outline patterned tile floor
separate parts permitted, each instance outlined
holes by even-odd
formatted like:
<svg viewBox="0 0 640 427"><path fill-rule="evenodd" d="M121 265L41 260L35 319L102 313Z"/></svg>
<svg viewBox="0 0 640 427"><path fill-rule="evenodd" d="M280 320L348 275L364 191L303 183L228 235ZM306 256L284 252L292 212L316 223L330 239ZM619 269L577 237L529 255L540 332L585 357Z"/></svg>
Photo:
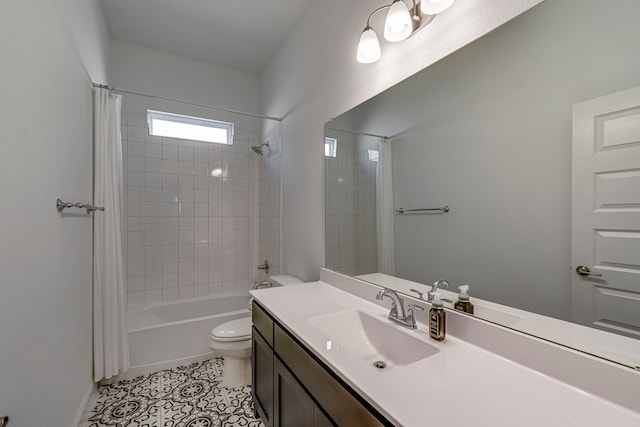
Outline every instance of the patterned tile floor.
<svg viewBox="0 0 640 427"><path fill-rule="evenodd" d="M99 387L92 403L93 407L88 413L81 427L230 427L234 426L251 427L265 427L254 415L250 386L231 388L221 386L223 359L212 359L206 361L159 372Z"/></svg>

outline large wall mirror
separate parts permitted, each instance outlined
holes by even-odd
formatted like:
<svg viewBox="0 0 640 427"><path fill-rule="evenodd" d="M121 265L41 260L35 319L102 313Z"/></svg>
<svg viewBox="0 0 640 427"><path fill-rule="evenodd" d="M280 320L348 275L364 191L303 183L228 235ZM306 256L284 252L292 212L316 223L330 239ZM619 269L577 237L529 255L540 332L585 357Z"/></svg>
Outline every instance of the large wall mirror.
<svg viewBox="0 0 640 427"><path fill-rule="evenodd" d="M326 192L326 267L389 287L389 276L423 284L416 292L400 287L400 291L416 296L440 278L448 281L452 292L461 284L470 284L471 297L535 314L544 327L531 330L511 314L488 319L634 367L640 366L640 99L639 2L635 0L547 0L489 34L326 124L325 152ZM575 269L583 265L592 275L579 275ZM545 323L550 317L563 322ZM560 324L563 332L552 331ZM435 209L413 212L409 209Z"/></svg>

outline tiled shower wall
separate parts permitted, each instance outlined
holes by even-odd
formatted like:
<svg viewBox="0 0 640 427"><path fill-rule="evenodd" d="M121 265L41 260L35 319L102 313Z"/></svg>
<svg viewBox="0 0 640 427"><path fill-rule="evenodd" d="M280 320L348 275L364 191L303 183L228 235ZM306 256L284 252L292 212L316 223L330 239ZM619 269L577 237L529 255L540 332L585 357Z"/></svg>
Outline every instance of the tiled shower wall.
<svg viewBox="0 0 640 427"><path fill-rule="evenodd" d="M280 273L281 257L281 185L281 125L277 124L269 130L263 140L269 142L269 148L263 149L263 156L261 160L259 190L259 259L261 263L266 259L269 263L270 267L269 275L275 275Z"/></svg>
<svg viewBox="0 0 640 427"><path fill-rule="evenodd" d="M328 268L352 275L357 275L377 272L376 195L376 169L377 163L369 159L369 150L378 150L378 138L335 131L328 135L337 139L337 150L336 157L325 157L326 247L326 264Z"/></svg>
<svg viewBox="0 0 640 427"><path fill-rule="evenodd" d="M259 196L262 158L250 150L251 145L260 144L258 132L247 132L236 127L234 145L224 145L148 136L146 124L123 115L122 132L125 174L124 181L124 236L126 267L127 301L129 307L211 295L245 293L260 275L256 267L259 262Z"/></svg>
<svg viewBox="0 0 640 427"><path fill-rule="evenodd" d="M368 136L357 136L356 141L356 149L354 159L355 218L355 261L357 274L364 274L377 272L377 228L376 220L377 216L376 197L376 178L378 162L370 160L370 153L379 151L379 139Z"/></svg>
<svg viewBox="0 0 640 427"><path fill-rule="evenodd" d="M336 157L325 157L325 226L326 266L331 269L352 275L357 274L356 266L355 227L355 196L354 173L354 139L352 134L335 133L326 135L337 139Z"/></svg>

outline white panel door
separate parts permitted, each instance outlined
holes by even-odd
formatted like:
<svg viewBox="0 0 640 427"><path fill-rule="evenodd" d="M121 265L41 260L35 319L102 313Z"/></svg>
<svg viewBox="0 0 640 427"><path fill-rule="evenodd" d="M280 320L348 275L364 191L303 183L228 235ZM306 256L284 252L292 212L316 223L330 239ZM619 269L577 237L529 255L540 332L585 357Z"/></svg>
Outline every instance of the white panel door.
<svg viewBox="0 0 640 427"><path fill-rule="evenodd" d="M573 110L572 200L572 317L575 322L640 339L640 87L575 104ZM585 266L592 272L603 276L580 275L575 271L578 266Z"/></svg>

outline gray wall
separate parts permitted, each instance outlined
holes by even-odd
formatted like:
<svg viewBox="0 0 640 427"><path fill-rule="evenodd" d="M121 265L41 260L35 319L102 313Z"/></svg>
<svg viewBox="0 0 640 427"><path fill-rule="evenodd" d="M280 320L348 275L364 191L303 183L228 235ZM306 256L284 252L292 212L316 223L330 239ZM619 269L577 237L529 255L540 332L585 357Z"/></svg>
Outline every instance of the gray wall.
<svg viewBox="0 0 640 427"><path fill-rule="evenodd" d="M572 104L609 93L640 85L640 56L637 51L640 29L635 19L640 15L640 3L635 0L617 0L614 6L599 0L548 0L495 31L370 101L358 108L355 121L361 125L360 130L388 135L401 134L393 139L395 206L400 207L432 206L447 203L453 208L449 215L396 217L396 260L398 276L425 283L445 278L454 284L470 283L472 295L562 318L569 317L570 297L571 115Z"/></svg>
<svg viewBox="0 0 640 427"><path fill-rule="evenodd" d="M0 192L3 202L0 206L0 372L0 416L9 415L11 427L70 426L92 386L92 218L82 213L59 215L54 206L56 195L70 201L92 201L92 94L89 78L98 83L106 83L106 63L109 41L99 2L95 0L2 1L0 16L0 56L4 59L0 71Z"/></svg>
<svg viewBox="0 0 640 427"><path fill-rule="evenodd" d="M402 43L388 43L381 41L385 56L375 64L360 64L355 59L357 43L367 16L375 7L385 4L384 0L358 0L346 2L342 0L311 1L300 19L269 63L260 73L261 113L283 117L282 188L282 243L283 271L308 280L317 280L320 268L324 263L324 157L321 143L324 135L324 123L456 50L526 10L542 0L486 0L458 1L445 13L439 16L429 27Z"/></svg>

